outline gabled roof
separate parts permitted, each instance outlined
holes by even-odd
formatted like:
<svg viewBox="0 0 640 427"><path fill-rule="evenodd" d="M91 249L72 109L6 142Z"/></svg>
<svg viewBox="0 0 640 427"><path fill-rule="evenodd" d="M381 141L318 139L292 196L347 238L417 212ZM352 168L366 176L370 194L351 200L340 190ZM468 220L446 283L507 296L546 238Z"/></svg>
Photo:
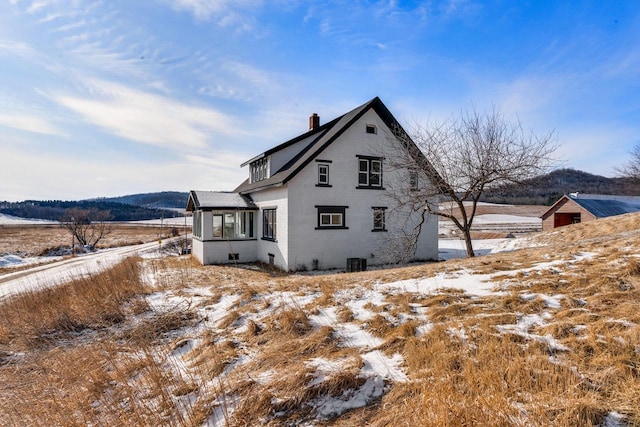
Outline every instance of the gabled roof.
<svg viewBox="0 0 640 427"><path fill-rule="evenodd" d="M339 137L355 122L370 109L374 109L387 126L394 131L402 133L402 142L413 144L410 138L378 96L351 111L317 128L303 134L265 152L244 163L243 165L276 152L304 139L315 135L311 142L287 163L265 180L250 183L248 178L234 190L241 193L247 193L267 187L286 184L290 180L308 164L312 161L324 150ZM412 153L418 153L422 156L421 152L417 149L409 151ZM419 164L423 164L427 160L422 158Z"/></svg>
<svg viewBox="0 0 640 427"><path fill-rule="evenodd" d="M257 210L257 207L250 198L235 192L209 191L194 191L190 191L186 209L187 211L202 210L219 210L230 209L228 210L242 209Z"/></svg>
<svg viewBox="0 0 640 427"><path fill-rule="evenodd" d="M583 198L579 197L577 198L569 197L575 202L598 218L601 218L640 211L640 205L631 202L618 199L609 199Z"/></svg>
<svg viewBox="0 0 640 427"><path fill-rule="evenodd" d="M602 218L636 212L640 212L640 197L634 196L603 195L597 194L586 194L572 193L561 198L555 203L541 216L543 219L549 216L563 200L571 200L592 214L597 218Z"/></svg>

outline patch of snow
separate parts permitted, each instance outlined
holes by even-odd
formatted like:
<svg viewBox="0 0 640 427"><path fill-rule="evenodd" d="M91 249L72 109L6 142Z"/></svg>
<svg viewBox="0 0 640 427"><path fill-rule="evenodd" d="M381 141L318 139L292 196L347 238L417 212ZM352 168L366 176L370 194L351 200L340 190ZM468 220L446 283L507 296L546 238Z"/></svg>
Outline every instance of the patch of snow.
<svg viewBox="0 0 640 427"><path fill-rule="evenodd" d="M343 323L339 322L336 313L337 307L331 307L324 309L319 309L318 314L309 316L310 322L316 326L328 326L333 328L336 334L341 340L343 346L367 349L368 348L374 348L382 344L383 340L374 336L360 327L359 325L352 323Z"/></svg>
<svg viewBox="0 0 640 427"><path fill-rule="evenodd" d="M569 351L569 348L557 342L552 335L540 336L529 332L533 327L546 325L546 321L553 317L547 312L540 314L535 314L520 316L517 324L497 325L496 328L500 333L510 333L521 336L526 339L540 342L547 345L550 350L557 351Z"/></svg>
<svg viewBox="0 0 640 427"><path fill-rule="evenodd" d="M604 419L601 427L626 427L626 423L624 422L625 416L615 411L611 411Z"/></svg>
<svg viewBox="0 0 640 427"><path fill-rule="evenodd" d="M365 377L379 377L388 380L398 382L407 382L408 379L403 370L399 367L404 361L403 357L398 352L391 357L387 357L383 352L376 350L361 355L362 360L365 362L360 372L360 376Z"/></svg>
<svg viewBox="0 0 640 427"><path fill-rule="evenodd" d="M391 357L388 357L380 351L372 351L361 356L364 362L364 365L359 373L359 377L367 379L361 387L356 390L345 390L341 396L326 396L319 398L312 402L312 406L317 408L318 415L322 418L326 419L338 416L349 410L366 406L369 402L382 396L388 389L386 381L404 382L409 381L405 374L399 366L404 360L400 354L396 354Z"/></svg>
<svg viewBox="0 0 640 427"><path fill-rule="evenodd" d="M383 379L379 377L372 377L367 379L365 383L357 390L345 390L342 396L336 397L328 396L314 400L311 405L317 407L318 417L326 419L336 417L350 410L363 407L371 401L381 397L385 391L385 384Z"/></svg>
<svg viewBox="0 0 640 427"><path fill-rule="evenodd" d="M346 358L335 360L330 360L323 358L313 358L305 363L306 365L317 368L313 375L314 379L308 386L313 386L321 383L333 374L339 373L343 370L345 365L350 359Z"/></svg>
<svg viewBox="0 0 640 427"><path fill-rule="evenodd" d="M380 292L368 290L361 290L358 295L353 295L353 292L347 292L347 293L339 291L334 295L334 299L338 302L344 302L344 305L350 309L353 314L354 319L364 321L369 320L375 317L375 313L363 307L366 305L384 306L386 304L384 295Z"/></svg>
<svg viewBox="0 0 640 427"><path fill-rule="evenodd" d="M562 308L561 299L566 297L563 295L549 296L544 294L530 293L525 294L521 294L520 298L525 301L532 301L539 297L545 304L549 308L555 308L557 309Z"/></svg>
<svg viewBox="0 0 640 427"><path fill-rule="evenodd" d="M22 258L16 255L9 255L11 254L7 255L0 256L0 267L10 267L18 265L24 264L25 262Z"/></svg>
<svg viewBox="0 0 640 427"><path fill-rule="evenodd" d="M269 369L261 373L254 377L255 381L259 384L264 385L269 383L278 375L277 371L273 369Z"/></svg>
<svg viewBox="0 0 640 427"><path fill-rule="evenodd" d="M480 215L476 215L474 218L474 224L531 224L536 225L541 227L542 221L540 218L528 216L522 216L503 214L484 214Z"/></svg>
<svg viewBox="0 0 640 427"><path fill-rule="evenodd" d="M5 214L0 214L0 225L40 225L59 224L59 222L55 221L40 219L34 219L17 217Z"/></svg>
<svg viewBox="0 0 640 427"><path fill-rule="evenodd" d="M427 334L432 330L434 326L433 323L428 323L417 327L415 331L417 337L421 337Z"/></svg>
<svg viewBox="0 0 640 427"><path fill-rule="evenodd" d="M493 291L495 283L489 282L493 275L487 274L473 274L465 270L461 270L453 273L438 273L434 277L404 280L376 285L377 290L382 291L388 291L398 293L415 293L425 295L431 295L443 289L457 289L462 290L469 294L478 296L495 295L500 294Z"/></svg>

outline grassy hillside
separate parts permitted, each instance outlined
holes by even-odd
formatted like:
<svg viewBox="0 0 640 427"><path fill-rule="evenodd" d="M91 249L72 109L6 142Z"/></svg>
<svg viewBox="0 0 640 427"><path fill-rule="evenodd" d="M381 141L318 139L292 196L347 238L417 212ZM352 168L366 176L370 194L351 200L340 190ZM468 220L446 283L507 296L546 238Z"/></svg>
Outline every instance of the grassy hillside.
<svg viewBox="0 0 640 427"><path fill-rule="evenodd" d="M476 258L351 274L281 275L246 267L201 267L185 257L132 260L103 274L50 291L9 299L0 305L0 425L165 425L186 426L303 425L376 426L399 425L502 425L553 426L640 425L640 213L575 225L513 241L510 246L524 248Z"/></svg>

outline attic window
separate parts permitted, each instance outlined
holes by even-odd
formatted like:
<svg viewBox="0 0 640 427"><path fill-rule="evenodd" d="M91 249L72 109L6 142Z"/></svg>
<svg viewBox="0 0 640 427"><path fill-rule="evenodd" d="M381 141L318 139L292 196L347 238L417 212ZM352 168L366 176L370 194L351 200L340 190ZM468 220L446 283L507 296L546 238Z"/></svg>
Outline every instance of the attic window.
<svg viewBox="0 0 640 427"><path fill-rule="evenodd" d="M371 124L367 124L366 127L366 133L369 134L377 134L377 128L376 126Z"/></svg>
<svg viewBox="0 0 640 427"><path fill-rule="evenodd" d="M268 158L264 157L255 161L250 164L250 182L255 182L263 180L268 178L268 168L267 159Z"/></svg>

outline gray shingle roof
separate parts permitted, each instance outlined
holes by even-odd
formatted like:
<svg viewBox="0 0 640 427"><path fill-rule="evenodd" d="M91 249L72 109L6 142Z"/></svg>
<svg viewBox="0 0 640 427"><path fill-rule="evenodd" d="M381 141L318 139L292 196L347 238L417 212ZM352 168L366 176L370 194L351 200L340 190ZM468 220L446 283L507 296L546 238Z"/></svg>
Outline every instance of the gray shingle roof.
<svg viewBox="0 0 640 427"><path fill-rule="evenodd" d="M316 133L315 139L288 162L267 179L251 183L247 179L234 190L245 194L261 188L279 185L286 183L315 158L365 113L371 108L375 110L389 128L401 132L405 132L378 96L366 103L343 115L321 126L317 129L310 131L280 145L254 158L256 159L275 152ZM403 140L407 143L413 144L407 134ZM418 149L411 151L422 155ZM427 162L422 158L420 164Z"/></svg>
<svg viewBox="0 0 640 427"><path fill-rule="evenodd" d="M198 209L210 210L217 209L257 209L257 207L249 197L240 194L236 192L210 191L190 191L187 206L187 211L192 211Z"/></svg>

